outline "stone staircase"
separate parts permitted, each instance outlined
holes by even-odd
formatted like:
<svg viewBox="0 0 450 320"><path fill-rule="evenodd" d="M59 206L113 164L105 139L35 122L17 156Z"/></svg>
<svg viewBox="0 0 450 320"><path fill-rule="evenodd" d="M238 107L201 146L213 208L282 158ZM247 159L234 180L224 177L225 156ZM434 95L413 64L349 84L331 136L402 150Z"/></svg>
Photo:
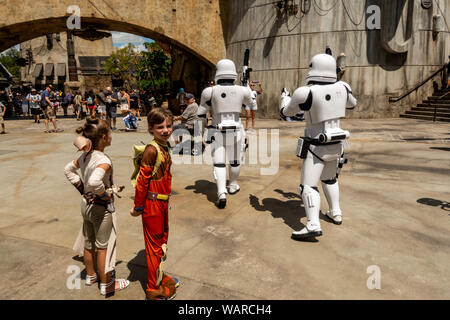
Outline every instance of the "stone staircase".
<svg viewBox="0 0 450 320"><path fill-rule="evenodd" d="M404 118L419 119L424 120L437 121L450 122L450 91L437 91L426 100L416 106L411 108L411 110L405 112L405 114L401 114L400 117Z"/></svg>

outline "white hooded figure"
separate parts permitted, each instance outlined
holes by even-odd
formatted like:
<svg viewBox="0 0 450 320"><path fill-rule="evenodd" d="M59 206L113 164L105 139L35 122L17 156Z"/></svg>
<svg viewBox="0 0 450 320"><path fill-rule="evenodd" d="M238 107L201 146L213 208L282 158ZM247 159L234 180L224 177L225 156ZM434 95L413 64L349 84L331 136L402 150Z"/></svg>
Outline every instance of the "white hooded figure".
<svg viewBox="0 0 450 320"><path fill-rule="evenodd" d="M320 211L320 196L317 184L322 180L322 187L330 209L326 214L334 223L340 225L342 221L342 212L339 205L339 188L337 178L338 166L343 157L344 151L348 146L349 132L340 128L340 119L345 117L346 109L353 109L357 103L348 84L337 80L336 67L336 60L329 54L320 54L313 57L310 66L310 70L307 77L307 86L300 87L295 91L289 104L280 110L282 116L293 116L301 110L305 111L306 126L304 138L300 138L297 154L300 158L304 159L302 168L301 183L299 189L305 208L307 219L306 227L299 231L293 232L292 239L301 240L322 235L319 217Z"/></svg>
<svg viewBox="0 0 450 320"><path fill-rule="evenodd" d="M212 119L212 126L207 131L208 136L205 140L206 143L212 143L212 156L214 167L213 171L217 186L218 199L216 205L221 209L225 208L227 194L236 194L240 189L238 183L238 179L242 162L245 155L245 132L240 119L240 115L243 105L248 105L252 103L251 91L249 87L235 85L238 75L233 61L226 59L222 59L216 64L215 86L206 88L202 93L200 105L198 111L199 118L203 120L203 124L207 123L206 118L207 112L210 112ZM226 186L227 176L227 163L229 167L229 180L228 191Z"/></svg>

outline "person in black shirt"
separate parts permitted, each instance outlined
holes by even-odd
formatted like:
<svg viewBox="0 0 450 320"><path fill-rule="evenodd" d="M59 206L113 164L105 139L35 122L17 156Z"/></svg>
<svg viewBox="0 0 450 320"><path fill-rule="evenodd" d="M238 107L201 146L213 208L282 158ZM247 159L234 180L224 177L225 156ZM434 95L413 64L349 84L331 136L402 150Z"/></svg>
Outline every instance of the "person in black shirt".
<svg viewBox="0 0 450 320"><path fill-rule="evenodd" d="M93 92L94 91L89 91L89 92L85 94L85 101L86 101L89 112L90 117L93 119L97 118L96 117L96 111L95 96Z"/></svg>
<svg viewBox="0 0 450 320"><path fill-rule="evenodd" d="M113 91L111 87L107 87L105 91L104 91L106 107L106 111L107 115L106 117L107 121L111 128L111 130L117 130L116 125L116 120L117 116L116 113L117 111L118 97L117 93Z"/></svg>
<svg viewBox="0 0 450 320"><path fill-rule="evenodd" d="M148 100L146 99L146 95L145 91L141 90L140 90L139 94L139 98L141 105L142 112L141 112L143 116L146 116L150 110Z"/></svg>
<svg viewBox="0 0 450 320"><path fill-rule="evenodd" d="M130 108L133 115L138 117L138 120L141 121L140 114L140 99L136 91L136 90L133 89L131 92L130 97Z"/></svg>
<svg viewBox="0 0 450 320"><path fill-rule="evenodd" d="M95 94L95 103L97 107L97 111L99 115L99 118L102 119L106 120L107 111L106 110L106 101L105 103L106 98L104 93L101 89L99 92Z"/></svg>

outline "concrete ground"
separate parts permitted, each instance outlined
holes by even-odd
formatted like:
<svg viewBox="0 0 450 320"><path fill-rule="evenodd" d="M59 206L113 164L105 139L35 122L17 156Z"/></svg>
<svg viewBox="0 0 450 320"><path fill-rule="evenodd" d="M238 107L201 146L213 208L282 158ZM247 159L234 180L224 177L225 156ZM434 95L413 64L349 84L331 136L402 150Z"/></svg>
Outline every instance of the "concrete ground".
<svg viewBox="0 0 450 320"><path fill-rule="evenodd" d="M302 202L298 195L301 161L295 155L297 138L303 131L304 123L289 123L272 120L257 120L257 129L267 129L269 139L279 137L279 169L275 175L261 175L261 169L270 165L260 156L257 163L245 165L241 173L241 192L229 198L227 209L221 211L215 207L216 194L211 165L205 164L179 164L180 156L174 156L173 175L173 193L170 216L169 252L166 268L168 273L179 278L182 283L177 299L446 299L450 299L450 128L448 124L406 119L383 120L344 120L342 126L351 132L349 163L345 166L339 179L344 222L341 226L335 226L322 217L323 236L315 242L297 242L290 239L291 231L302 229L306 219ZM86 287L83 280L79 289L68 289L78 269L85 276L83 264L71 249L81 225L80 196L64 177L63 167L77 155L73 143L75 128L81 124L73 119L60 119L57 124L66 131L59 134L44 134L44 124L35 124L28 120L6 121L8 135L0 135L0 184L1 188L0 239L0 266L1 282L0 299L103 299L96 287ZM113 160L116 183L126 186L122 199L116 201L118 220L118 255L117 276L130 279L130 287L108 299L143 299L146 279L146 265L141 220L129 215L133 193L128 181L132 170L131 154L133 144L150 141L143 121L137 133L114 132L112 146L106 150ZM367 272L369 266L378 266L381 273L381 290L368 290L367 282L372 273ZM251 141L252 153L258 146L257 135L253 135ZM327 208L323 199L322 210Z"/></svg>

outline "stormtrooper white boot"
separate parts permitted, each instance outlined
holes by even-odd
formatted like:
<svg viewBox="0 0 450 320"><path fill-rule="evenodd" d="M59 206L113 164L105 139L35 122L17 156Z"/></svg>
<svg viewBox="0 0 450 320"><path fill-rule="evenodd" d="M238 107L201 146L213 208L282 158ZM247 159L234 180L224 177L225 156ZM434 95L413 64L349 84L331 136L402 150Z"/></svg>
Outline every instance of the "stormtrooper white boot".
<svg viewBox="0 0 450 320"><path fill-rule="evenodd" d="M226 193L223 193L218 196L218 201L217 199L216 206L220 209L224 209L226 206L227 199L226 198Z"/></svg>
<svg viewBox="0 0 450 320"><path fill-rule="evenodd" d="M302 240L315 237L321 236L322 234L319 217L320 209L320 195L318 191L309 186L300 187L301 194L305 209L307 218L307 222L306 227L301 230L292 233L292 239L297 240Z"/></svg>
<svg viewBox="0 0 450 320"><path fill-rule="evenodd" d="M217 200L216 204L219 209L224 209L226 206L226 196L227 192L226 187L226 166L223 164L216 164L214 168L214 176L216 180L218 196L218 200Z"/></svg>
<svg viewBox="0 0 450 320"><path fill-rule="evenodd" d="M240 191L240 187L238 183L237 182L238 177L239 177L241 165L230 165L229 170L230 170L229 173L230 182L228 188L228 193L231 195L238 193Z"/></svg>
<svg viewBox="0 0 450 320"><path fill-rule="evenodd" d="M322 182L322 187L330 209L326 212L326 216L332 220L335 225L342 225L342 212L339 205L339 189L338 180L333 180L335 181Z"/></svg>

